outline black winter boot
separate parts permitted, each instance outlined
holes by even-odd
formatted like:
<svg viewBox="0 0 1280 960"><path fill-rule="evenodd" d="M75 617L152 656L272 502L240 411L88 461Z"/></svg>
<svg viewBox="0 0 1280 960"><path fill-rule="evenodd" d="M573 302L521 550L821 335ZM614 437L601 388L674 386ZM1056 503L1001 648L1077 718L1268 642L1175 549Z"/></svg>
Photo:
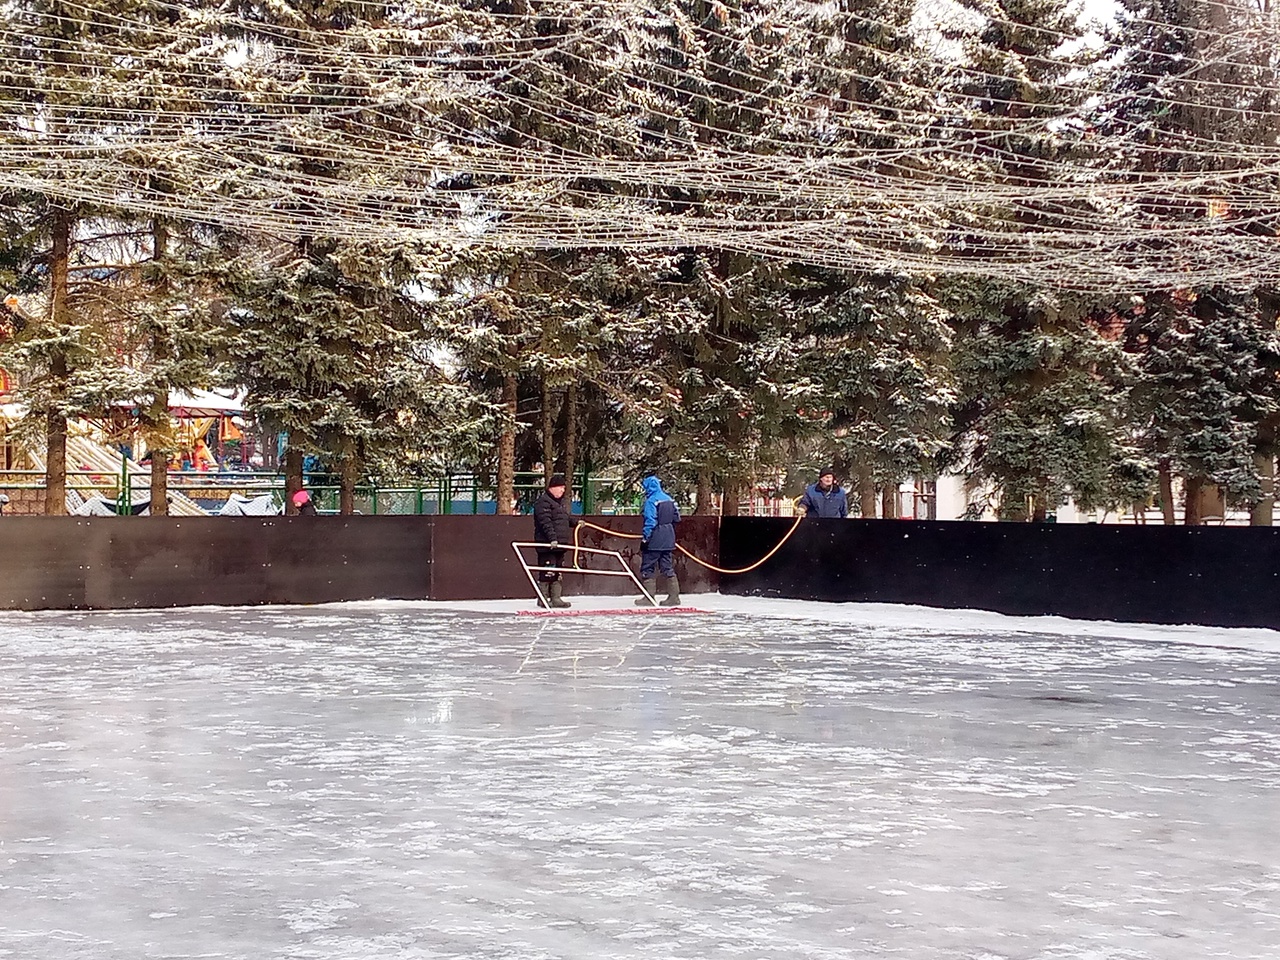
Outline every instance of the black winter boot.
<svg viewBox="0 0 1280 960"><path fill-rule="evenodd" d="M668 579L668 595L660 604L665 607L672 607L681 605L680 588L678 578L674 576Z"/></svg>
<svg viewBox="0 0 1280 960"><path fill-rule="evenodd" d="M561 581L555 581L549 585L548 591L550 602L550 606L554 608L567 608L571 607L571 603L563 599L562 594L562 589L563 585Z"/></svg>
<svg viewBox="0 0 1280 960"><path fill-rule="evenodd" d="M657 589L656 578L649 578L642 582L643 589L651 596L656 596ZM635 605L644 607L657 605L644 596L635 599Z"/></svg>

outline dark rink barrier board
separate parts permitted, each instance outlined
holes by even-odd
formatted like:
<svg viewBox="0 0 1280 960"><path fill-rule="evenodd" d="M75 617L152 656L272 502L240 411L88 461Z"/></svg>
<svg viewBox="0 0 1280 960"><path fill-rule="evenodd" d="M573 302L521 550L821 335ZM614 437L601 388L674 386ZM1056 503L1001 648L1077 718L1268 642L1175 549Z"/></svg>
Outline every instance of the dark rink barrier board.
<svg viewBox="0 0 1280 960"><path fill-rule="evenodd" d="M430 525L414 517L354 518L79 518L0 518L0 609L108 609L202 605L242 605L326 602L383 598L426 599L429 591Z"/></svg>
<svg viewBox="0 0 1280 960"><path fill-rule="evenodd" d="M373 599L483 599L528 598L533 603L532 589L510 546L512 540L532 540L533 523L530 517L384 517L90 518L0 517L0 609L119 609L187 606L316 603ZM699 517L682 524L682 535L691 548L714 563L718 546L718 518ZM569 578L566 593L636 593L630 578ZM692 564L678 564L685 591L716 590L717 577ZM592 530L581 543L621 550L636 570L635 541L614 539ZM623 530L639 529L639 518L593 518L593 522Z"/></svg>
<svg viewBox="0 0 1280 960"><path fill-rule="evenodd" d="M532 517L433 516L432 578L431 598L436 600L533 599L532 588L511 547L512 541L532 541L534 537ZM696 556L715 564L719 553L719 517L685 517L679 525L679 541ZM572 574L563 574L565 595L639 595L631 578ZM639 540L610 536L595 529L583 528L578 539L581 547L618 551L633 571L640 571ZM717 591L719 576L677 553L676 569L683 591L693 593ZM640 516L590 516L585 518L598 526L628 534L639 534L643 526ZM597 555L581 554L579 563L586 568L621 571L617 562ZM525 550L526 562L536 564L535 551ZM566 565L573 565L572 551L566 553Z"/></svg>
<svg viewBox="0 0 1280 960"><path fill-rule="evenodd" d="M724 593L810 600L879 602L987 610L1014 615L1054 615L1082 619L1215 626L1280 627L1280 528L1195 527L835 520L805 521L778 554L753 573L721 579ZM784 536L792 521L772 518L723 518L721 525L721 565L735 569L757 560Z"/></svg>

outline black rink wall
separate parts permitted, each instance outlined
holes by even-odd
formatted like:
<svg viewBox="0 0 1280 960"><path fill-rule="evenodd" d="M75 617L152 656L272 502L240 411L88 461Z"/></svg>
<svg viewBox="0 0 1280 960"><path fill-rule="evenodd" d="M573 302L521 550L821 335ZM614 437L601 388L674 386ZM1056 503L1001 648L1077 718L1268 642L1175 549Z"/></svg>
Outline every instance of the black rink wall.
<svg viewBox="0 0 1280 960"><path fill-rule="evenodd" d="M432 548L430 524L417 517L368 518L378 522L359 522L365 518L318 518L306 517L150 518L3 517L0 521L0 609L68 609L312 603L379 598L419 599L429 597Z"/></svg>
<svg viewBox="0 0 1280 960"><path fill-rule="evenodd" d="M517 598L533 601L533 591L511 548L511 541L533 538L531 517L414 516L153 518L0 517L0 610L75 609L312 603L370 599L423 599L446 600ZM682 524L682 540L700 557L715 563L718 544L718 517L692 517ZM567 575L567 593L635 594L630 579ZM716 590L718 577L702 568L684 561L678 565L684 588L691 593ZM588 531L580 545L618 549L634 569L636 542ZM639 533L639 517L593 517L595 523L613 530ZM587 557L582 566L617 569L616 562Z"/></svg>
<svg viewBox="0 0 1280 960"><path fill-rule="evenodd" d="M892 521L805 521L777 555L752 574L719 578L688 562L681 564L682 583L690 593L720 588L727 593L837 601L871 601L1153 623L1280 627L1280 528L1125 526ZM212 604L311 603L368 598L477 599L531 596L531 589L511 551L510 541L532 535L530 518L467 517L243 518L5 518L0 519L0 609L128 608ZM691 517L681 525L681 541L702 558L725 566L744 567L771 549L792 525L787 519ZM630 581L592 579L591 591L630 592ZM612 529L638 529L638 518L595 518ZM634 564L634 542L607 539ZM593 532L582 545L605 545L606 540Z"/></svg>
<svg viewBox="0 0 1280 960"><path fill-rule="evenodd" d="M1072 618L1157 623L1280 628L1280 528L1190 527L891 521L805 521L779 553L753 573L721 579L724 593L828 601L864 601L980 609L1016 615L1058 615ZM792 521L785 518L722 518L721 565L741 568L757 560L784 536Z"/></svg>

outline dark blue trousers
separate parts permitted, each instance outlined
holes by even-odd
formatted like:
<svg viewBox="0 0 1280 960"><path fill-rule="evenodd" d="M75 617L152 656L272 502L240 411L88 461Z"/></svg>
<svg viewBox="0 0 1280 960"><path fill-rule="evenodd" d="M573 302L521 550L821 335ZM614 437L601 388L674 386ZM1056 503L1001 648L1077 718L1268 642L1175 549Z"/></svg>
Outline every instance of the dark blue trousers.
<svg viewBox="0 0 1280 960"><path fill-rule="evenodd" d="M675 576L672 550L665 550L657 551L643 550L640 577L643 581L653 577L656 569L660 570L663 576L670 578Z"/></svg>

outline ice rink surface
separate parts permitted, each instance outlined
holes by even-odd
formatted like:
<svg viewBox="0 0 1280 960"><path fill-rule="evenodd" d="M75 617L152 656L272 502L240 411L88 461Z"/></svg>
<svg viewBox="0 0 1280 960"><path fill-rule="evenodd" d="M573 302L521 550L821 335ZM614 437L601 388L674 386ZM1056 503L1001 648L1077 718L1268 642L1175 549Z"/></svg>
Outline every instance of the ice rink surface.
<svg viewBox="0 0 1280 960"><path fill-rule="evenodd" d="M1280 946L1280 636L1269 632L1128 627L860 605L822 605L694 597L712 615L527 620L509 615L519 604L358 604L327 607L1 615L0 624L0 957L28 960L203 958L367 960L590 958L903 958L907 960L1089 960L1275 958Z"/></svg>

